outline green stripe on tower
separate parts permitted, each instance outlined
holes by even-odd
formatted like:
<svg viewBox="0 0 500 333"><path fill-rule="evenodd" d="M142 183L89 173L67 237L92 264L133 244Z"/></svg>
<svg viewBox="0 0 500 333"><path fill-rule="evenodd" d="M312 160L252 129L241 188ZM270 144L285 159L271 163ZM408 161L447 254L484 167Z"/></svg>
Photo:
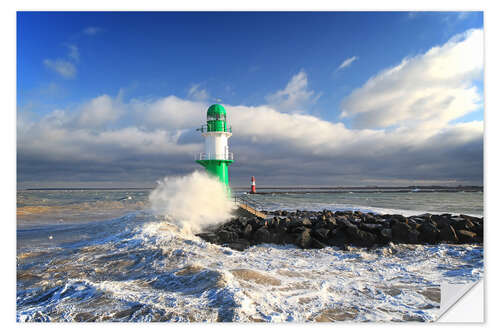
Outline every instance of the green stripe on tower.
<svg viewBox="0 0 500 333"><path fill-rule="evenodd" d="M206 171L210 174L218 178L225 186L230 196L231 193L229 185L229 181L228 166L234 161L230 160L197 160L196 162L200 164L205 167Z"/></svg>

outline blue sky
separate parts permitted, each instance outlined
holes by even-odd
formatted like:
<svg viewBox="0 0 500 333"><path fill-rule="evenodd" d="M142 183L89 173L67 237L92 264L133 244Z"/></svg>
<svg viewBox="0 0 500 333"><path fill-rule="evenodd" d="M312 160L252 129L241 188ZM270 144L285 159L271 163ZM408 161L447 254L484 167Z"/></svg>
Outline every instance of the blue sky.
<svg viewBox="0 0 500 333"><path fill-rule="evenodd" d="M153 103L170 96L205 106L219 99L224 105L252 107L268 106L287 115L308 115L331 124L341 124L349 129L393 130L407 125L408 117L395 116L403 122L386 121L360 126L358 111L349 111L348 116L340 117L344 107L355 106L361 110L366 107L354 101L352 94L383 71L395 67L407 58L418 67L418 58L434 47L443 46L455 36L483 27L483 16L481 12L287 12L248 13L190 12L59 12L55 13L19 12L17 19L17 92L18 114L36 123L58 110L75 115L100 96L107 96L124 111L104 126L111 131L134 126L142 128L137 122L137 114L129 110L134 101ZM483 120L482 106L456 112L460 116L447 117L443 126ZM457 83L456 88L475 87L477 96L482 96L482 76ZM293 90L296 95L288 94L287 85ZM412 182L422 176L411 176ZM34 181L38 178L33 175L28 178Z"/></svg>
<svg viewBox="0 0 500 333"><path fill-rule="evenodd" d="M225 103L258 105L265 102L265 96L285 85L289 78L302 69L307 72L312 90L323 93L312 109L326 119L333 119L339 114L339 102L355 88L384 68L397 64L405 57L419 53L444 42L454 35L472 28L482 28L482 13L410 13L406 12L330 13L182 13L147 12L143 13L44 13L28 12L18 14L18 100L20 107L30 102L48 105L47 112L70 103L77 103L101 93L114 95L124 88L126 96L162 96L166 94L186 96L191 85L198 84ZM44 59L68 58L68 45L77 46L80 60L75 64L77 71L74 78L66 79L42 65ZM359 57L347 69L336 71L344 60L354 56ZM95 34L84 34L89 27L97 28ZM483 113L476 113L473 118L480 119ZM47 93L51 83L54 94Z"/></svg>

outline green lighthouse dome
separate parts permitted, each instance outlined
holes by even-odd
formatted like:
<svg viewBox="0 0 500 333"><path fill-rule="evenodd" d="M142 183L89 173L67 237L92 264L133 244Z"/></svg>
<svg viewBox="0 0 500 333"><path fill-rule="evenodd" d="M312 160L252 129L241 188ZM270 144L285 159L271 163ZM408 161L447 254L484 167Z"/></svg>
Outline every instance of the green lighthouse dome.
<svg viewBox="0 0 500 333"><path fill-rule="evenodd" d="M218 104L214 104L210 106L207 111L207 117L213 117L217 119L224 118L225 118L226 114L226 110L225 109L222 105Z"/></svg>

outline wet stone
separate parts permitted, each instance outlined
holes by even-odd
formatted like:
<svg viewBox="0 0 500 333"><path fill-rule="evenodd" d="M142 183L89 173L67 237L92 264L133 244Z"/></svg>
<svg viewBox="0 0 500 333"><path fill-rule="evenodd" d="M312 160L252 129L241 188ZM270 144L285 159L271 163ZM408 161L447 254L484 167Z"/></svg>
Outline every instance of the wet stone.
<svg viewBox="0 0 500 333"><path fill-rule="evenodd" d="M326 210L319 212L297 210L296 212L276 212L275 216L266 220L259 218L236 218L198 234L200 238L212 243L228 246L237 250L242 250L251 245L266 243L283 244L293 244L303 249L314 248L322 248L326 246L336 246L342 248L350 245L370 248L376 245L384 245L390 242L405 244L436 244L441 243L460 244L483 244L483 219L463 215L459 216L453 216L449 214L436 215L428 214L407 217L395 214L378 214L344 211L331 212ZM456 230L452 225L464 227Z"/></svg>

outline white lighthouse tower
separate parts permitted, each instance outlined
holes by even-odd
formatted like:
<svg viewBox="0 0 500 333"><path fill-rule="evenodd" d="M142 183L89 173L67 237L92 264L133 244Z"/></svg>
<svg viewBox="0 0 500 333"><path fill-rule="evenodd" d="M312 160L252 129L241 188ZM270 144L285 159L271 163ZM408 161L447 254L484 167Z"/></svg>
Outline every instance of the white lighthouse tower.
<svg viewBox="0 0 500 333"><path fill-rule="evenodd" d="M205 152L200 154L197 160L198 163L204 166L208 173L218 177L221 182L225 185L230 194L228 167L233 161L233 154L229 151L228 138L232 136L232 132L230 127L228 127L226 119L226 111L222 105L214 104L209 107L207 111L207 124L202 126L200 129L205 140Z"/></svg>

